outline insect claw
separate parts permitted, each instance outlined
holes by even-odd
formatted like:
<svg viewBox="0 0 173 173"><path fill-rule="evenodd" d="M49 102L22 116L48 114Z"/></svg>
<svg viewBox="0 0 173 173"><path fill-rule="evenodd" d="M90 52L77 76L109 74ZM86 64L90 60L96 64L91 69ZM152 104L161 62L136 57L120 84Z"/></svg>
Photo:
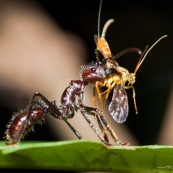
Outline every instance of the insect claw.
<svg viewBox="0 0 173 173"><path fill-rule="evenodd" d="M127 146L131 144L128 143L122 143L121 141L117 141L117 144L120 146Z"/></svg>

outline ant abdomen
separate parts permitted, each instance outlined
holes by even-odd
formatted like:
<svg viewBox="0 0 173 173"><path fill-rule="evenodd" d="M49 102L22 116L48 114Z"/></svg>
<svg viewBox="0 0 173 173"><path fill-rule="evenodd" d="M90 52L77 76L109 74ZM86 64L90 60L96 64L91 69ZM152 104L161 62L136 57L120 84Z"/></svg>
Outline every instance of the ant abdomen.
<svg viewBox="0 0 173 173"><path fill-rule="evenodd" d="M28 118L29 110L22 110L19 112L14 114L9 124L8 124L6 132L5 131L6 137L5 135L6 140L7 140L5 144L10 145L18 143L30 130L32 130L34 124L42 122L44 120L44 116L45 112L43 108L39 107L37 108L33 108L31 111L31 115L29 119Z"/></svg>

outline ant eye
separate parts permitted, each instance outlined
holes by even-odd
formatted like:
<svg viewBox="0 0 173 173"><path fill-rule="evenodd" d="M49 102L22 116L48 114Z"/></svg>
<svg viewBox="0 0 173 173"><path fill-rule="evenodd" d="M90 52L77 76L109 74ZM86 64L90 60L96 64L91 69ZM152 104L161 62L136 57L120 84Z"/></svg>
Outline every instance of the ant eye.
<svg viewBox="0 0 173 173"><path fill-rule="evenodd" d="M91 68L91 71L94 72L96 71L96 68Z"/></svg>

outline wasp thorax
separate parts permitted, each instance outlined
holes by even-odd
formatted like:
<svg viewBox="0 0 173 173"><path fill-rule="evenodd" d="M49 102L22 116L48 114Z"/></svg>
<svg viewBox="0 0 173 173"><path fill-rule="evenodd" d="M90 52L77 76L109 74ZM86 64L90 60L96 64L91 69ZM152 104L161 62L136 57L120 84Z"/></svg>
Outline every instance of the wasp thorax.
<svg viewBox="0 0 173 173"><path fill-rule="evenodd" d="M122 75L122 80L124 84L128 81L129 70L128 72L128 70L124 68L119 66L118 69L118 70Z"/></svg>

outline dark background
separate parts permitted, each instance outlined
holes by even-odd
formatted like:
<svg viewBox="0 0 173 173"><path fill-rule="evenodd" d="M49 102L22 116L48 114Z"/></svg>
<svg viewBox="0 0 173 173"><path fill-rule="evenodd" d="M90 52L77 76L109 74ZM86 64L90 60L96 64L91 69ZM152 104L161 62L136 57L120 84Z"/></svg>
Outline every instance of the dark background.
<svg viewBox="0 0 173 173"><path fill-rule="evenodd" d="M126 124L135 136L141 145L155 144L157 141L162 123L164 119L164 115L167 107L168 100L171 90L171 86L173 74L173 36L173 20L172 3L167 1L126 1L115 1L105 0L103 3L101 17L101 31L104 24L109 18L114 18L115 22L109 27L106 37L113 54L115 54L129 47L137 47L143 50L147 44L151 45L161 36L166 34L169 36L161 41L149 54L137 73L137 80L135 84L136 97L139 115L135 115L131 90L127 92L129 96L130 112L129 117L126 122ZM59 24L64 30L72 32L78 35L85 43L88 51L87 62L94 61L95 57L94 51L95 47L95 43L93 38L94 34L97 34L97 22L98 16L99 0L91 0L83 1L79 0L67 1L42 1L37 0L35 1L28 1L28 3L32 3L41 7L53 19L55 23ZM28 100L28 95L18 98L15 93L18 91L4 91L2 86L0 92L0 115L5 115L0 117L0 140L4 135L5 127L11 116L13 111L18 111L15 106L16 102L21 102L23 107ZM42 126L35 126L37 133L32 133L27 136L25 140L56 140L49 130L46 124ZM119 64L124 67L133 72L138 60L138 56L130 54L119 59L118 60ZM8 104L8 100L15 100L14 104Z"/></svg>
<svg viewBox="0 0 173 173"><path fill-rule="evenodd" d="M101 29L106 21L111 18L115 18L115 22L110 27L106 36L112 51L115 54L129 47L137 47L143 50L147 44L150 45L154 43L158 38L167 33L168 37L161 41L149 54L139 70L137 74L137 80L135 84L136 97L139 115L135 115L132 96L132 92L128 90L130 109L129 118L127 119L126 124L135 136L141 145L148 145L157 143L161 126L164 119L164 115L167 107L168 100L171 90L171 86L173 74L173 36L173 13L172 11L173 7L172 2L162 0L154 1L130 1L126 0L120 1L116 1L104 0L102 8L101 19ZM53 1L47 0L45 1L38 0L29 2L38 5L43 8L50 17L65 30L75 33L84 40L88 51L87 62L95 60L94 52L95 46L93 38L94 34L97 34L97 23L99 0L90 0L84 1L80 0L66 1ZM11 116L13 111L17 111L18 109L16 105L21 104L21 107L27 103L28 99L28 95L19 97L15 95L17 91L4 90L1 86L0 91L0 140L2 140L4 135L5 127ZM37 133L31 133L24 139L29 140L56 140L47 126L46 124L42 126L35 126ZM138 60L137 56L126 55L118 60L119 64L132 72L134 69ZM9 104L9 100L14 100L15 103Z"/></svg>

